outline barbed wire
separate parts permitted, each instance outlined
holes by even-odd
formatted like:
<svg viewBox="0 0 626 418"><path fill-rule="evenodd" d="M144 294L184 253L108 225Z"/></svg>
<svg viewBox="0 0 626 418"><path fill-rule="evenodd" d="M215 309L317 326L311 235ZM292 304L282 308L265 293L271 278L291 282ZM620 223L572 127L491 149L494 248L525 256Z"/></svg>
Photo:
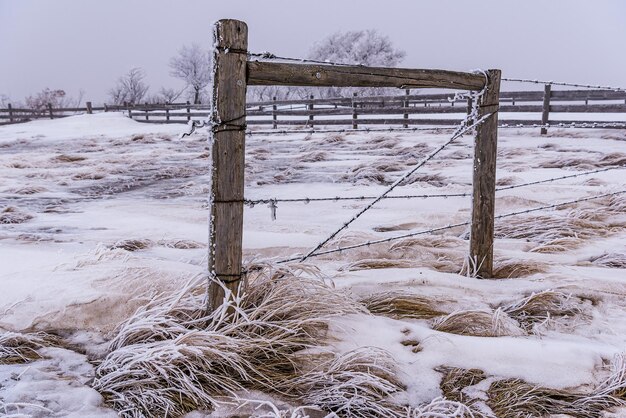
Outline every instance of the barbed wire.
<svg viewBox="0 0 626 418"><path fill-rule="evenodd" d="M269 60L278 60L295 62L306 63L313 63L326 65L341 66L365 66L362 64L357 64L341 63L333 62L326 60L325 61L312 59L298 58L278 56L268 51L265 51L260 53L256 53L248 52L248 57L252 57L264 59Z"/></svg>
<svg viewBox="0 0 626 418"><path fill-rule="evenodd" d="M490 117L494 115L494 112L489 113L474 121L471 125L467 123L474 114L473 111L461 124L451 138L427 156L410 170L409 170L392 184L380 195L354 215L352 218L341 226L313 249L306 254L300 261L304 261L336 236L340 232L346 228L381 200L420 168L433 158L455 140L468 131L477 127ZM480 94L482 95L486 90L486 86ZM474 103L478 103L477 99Z"/></svg>
<svg viewBox="0 0 626 418"><path fill-rule="evenodd" d="M606 90L626 92L626 88L608 86L585 84L554 81L550 80L550 81L534 79L514 78L503 78L500 80L504 81L517 82L539 84L545 84L575 87L585 88Z"/></svg>
<svg viewBox="0 0 626 418"><path fill-rule="evenodd" d="M302 203L307 204L312 202L335 201L359 201L373 199L378 196L355 196L345 197L336 196L332 197L323 197L311 198L307 197L299 198L273 198L251 199L244 199L243 203L251 208L260 204L273 204L275 209L276 204L281 203ZM625 169L626 165L612 166L594 170L551 178L524 183L516 185L502 186L495 188L496 192L552 182L565 179L579 177L617 169ZM473 196L470 191L465 193L435 194L424 194L402 195L386 196L382 199L411 199L444 198L467 197Z"/></svg>
<svg viewBox="0 0 626 418"><path fill-rule="evenodd" d="M396 128L392 127L386 128L360 128L354 129L350 128L332 129L298 129L276 130L248 130L245 134L252 135L276 135L297 134L338 133L351 133L362 132L366 133L377 132L405 132L428 131L442 131L455 129L455 126L432 126L430 127ZM626 121L624 122L588 122L580 123L576 122L552 124L508 124L504 123L497 126L500 129L537 128L567 129L576 128L626 128Z"/></svg>
<svg viewBox="0 0 626 418"><path fill-rule="evenodd" d="M438 232L458 227L471 225L471 221L467 221L429 229L376 240L372 240L360 243L322 251L310 255L309 257L316 257L333 253L389 242L410 237ZM494 219L500 219L559 207L568 205L617 195L626 193L626 189L621 191L610 193L574 200L523 210L495 216ZM277 261L277 264L301 260L302 256L296 256Z"/></svg>
<svg viewBox="0 0 626 418"><path fill-rule="evenodd" d="M452 130L457 129L457 125L450 125L452 126L441 127L443 126L425 127L399 128L400 127L378 128L358 128L354 129L350 128L330 129L303 129L271 130L260 130L258 131L248 130L245 134L254 135L288 134L293 134L304 133L308 134L325 133L341 133L364 132L368 133L373 132L409 132L422 131L445 130ZM318 124L323 125L323 121Z"/></svg>
<svg viewBox="0 0 626 418"><path fill-rule="evenodd" d="M563 122L559 123L547 124L518 124L510 125L505 123L498 126L499 130L501 128L505 129L512 128L556 128L560 129L575 128L626 128L626 121L624 122L582 122L584 123L576 122Z"/></svg>

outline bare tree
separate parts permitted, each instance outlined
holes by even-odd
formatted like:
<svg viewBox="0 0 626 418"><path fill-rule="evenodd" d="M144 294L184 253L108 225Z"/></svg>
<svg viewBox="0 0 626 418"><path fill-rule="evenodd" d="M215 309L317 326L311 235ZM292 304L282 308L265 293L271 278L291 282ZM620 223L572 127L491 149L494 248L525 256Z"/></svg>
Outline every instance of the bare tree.
<svg viewBox="0 0 626 418"><path fill-rule="evenodd" d="M308 57L314 60L370 66L396 67L405 58L405 52L395 48L388 37L379 33L374 29L335 33L313 46L309 53ZM330 87L328 88L318 89L322 96L328 97L337 96L346 96L356 92L363 94L376 94L376 88L352 88Z"/></svg>
<svg viewBox="0 0 626 418"><path fill-rule="evenodd" d="M50 90L48 87L35 94L28 96L25 99L26 107L31 109L42 110L46 108L49 104L54 108L61 108L80 107L85 93L83 89L79 89L78 97L75 98L67 95L65 91L61 89Z"/></svg>
<svg viewBox="0 0 626 418"><path fill-rule="evenodd" d="M161 104L172 103L176 101L182 94L186 89L186 87L181 90L177 90L170 88L161 87L158 93L150 96L145 99L148 103L155 104Z"/></svg>
<svg viewBox="0 0 626 418"><path fill-rule="evenodd" d="M119 78L115 86L109 90L109 94L114 104L121 104L125 102L133 104L134 103L139 103L144 97L150 87L144 82L145 76L145 72L140 68L133 68L124 75Z"/></svg>
<svg viewBox="0 0 626 418"><path fill-rule="evenodd" d="M183 46L175 57L171 57L169 65L171 70L169 75L182 79L187 85L193 89L193 100L194 104L200 103L201 95L202 90L209 84L211 67L210 62L210 56L208 52L203 50L197 43L190 46Z"/></svg>

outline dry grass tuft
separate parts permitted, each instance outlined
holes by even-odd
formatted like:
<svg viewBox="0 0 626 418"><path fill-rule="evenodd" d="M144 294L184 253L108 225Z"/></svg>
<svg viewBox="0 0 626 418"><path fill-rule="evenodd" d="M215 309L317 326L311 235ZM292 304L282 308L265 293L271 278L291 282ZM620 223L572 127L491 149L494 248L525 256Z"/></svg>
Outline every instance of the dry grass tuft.
<svg viewBox="0 0 626 418"><path fill-rule="evenodd" d="M454 401L466 403L469 403L473 400L463 393L464 388L478 384L481 381L487 378L486 374L481 369L466 369L450 367L441 367L435 370L443 374L440 384L440 388L445 398Z"/></svg>
<svg viewBox="0 0 626 418"><path fill-rule="evenodd" d="M467 310L454 312L446 316L435 319L432 324L432 328L437 331L461 335L472 336L492 337L509 336L520 336L525 334L518 324L505 313L502 310L498 309L493 312L477 310Z"/></svg>
<svg viewBox="0 0 626 418"><path fill-rule="evenodd" d="M24 195L30 195L44 192L48 191L46 188L37 186L27 186L11 190L10 192L17 194Z"/></svg>
<svg viewBox="0 0 626 418"><path fill-rule="evenodd" d="M0 364L21 364L26 363L43 358L38 352L38 350L55 344L55 337L44 333L29 333L25 334L12 332L6 332L0 335Z"/></svg>
<svg viewBox="0 0 626 418"><path fill-rule="evenodd" d="M582 245L584 241L581 239L574 237L568 237L564 238L558 238L549 240L534 247L529 251L531 252L542 253L546 254L571 251L575 249Z"/></svg>
<svg viewBox="0 0 626 418"><path fill-rule="evenodd" d="M615 394L624 389L625 381L618 382L614 381L610 382L610 386L603 385L591 393L582 393L538 387L525 382L519 379L508 379L494 382L489 386L487 403L498 418L525 418L551 416L561 414L577 418L601 418L604 412L613 407L626 405Z"/></svg>
<svg viewBox="0 0 626 418"><path fill-rule="evenodd" d="M594 264L600 266L604 267L622 269L626 269L626 253L622 252L623 253L610 253L595 257L592 257L589 261Z"/></svg>
<svg viewBox="0 0 626 418"><path fill-rule="evenodd" d="M500 178L496 181L496 185L499 186L509 186L517 183L519 179L519 178L512 176L508 176L506 177Z"/></svg>
<svg viewBox="0 0 626 418"><path fill-rule="evenodd" d="M415 267L415 263L408 260L386 259L364 259L349 264L340 268L340 270L353 271L373 269L401 268L410 268Z"/></svg>
<svg viewBox="0 0 626 418"><path fill-rule="evenodd" d="M365 349L339 356L303 354L302 350L317 347L324 339L330 317L366 312L362 306L319 280L293 275L298 271L307 271L307 267L303 265L291 268L273 269L259 267L252 269L250 285L241 296L227 301L211 314L206 312L206 278L198 278L179 294L157 300L139 311L119 328L117 336L111 341L109 353L96 370L94 386L122 416L178 416L195 409L210 409L219 404L224 396L228 397L247 389L256 389L315 404L340 416L376 417L383 416L390 410L385 398L402 388L393 377L393 363L389 356L375 349Z"/></svg>
<svg viewBox="0 0 626 418"><path fill-rule="evenodd" d="M73 181L74 180L99 180L104 178L106 174L89 171L91 172L86 172L78 173L72 176Z"/></svg>
<svg viewBox="0 0 626 418"><path fill-rule="evenodd" d="M395 393L404 389L403 385L394 377L394 361L388 353L378 348L367 347L348 352L320 365L318 370L314 370L296 378L289 382L285 389L302 393L301 399L308 404L320 406L324 411L335 414L331 416L363 418L386 417L398 417L398 407L389 401L389 397Z"/></svg>
<svg viewBox="0 0 626 418"><path fill-rule="evenodd" d="M538 293L534 293L516 302L500 307L500 309L512 318L516 320L525 331L530 332L536 330L538 326L553 321L571 319L583 315L582 302L580 299L564 293L550 290L546 290Z"/></svg>
<svg viewBox="0 0 626 418"><path fill-rule="evenodd" d="M206 248L207 245L196 241L190 240L160 240L157 244L168 248L183 249L191 249Z"/></svg>
<svg viewBox="0 0 626 418"><path fill-rule="evenodd" d="M16 207L8 206L3 209L0 213L0 224L18 224L26 222L33 218L33 216L27 213L22 211Z"/></svg>
<svg viewBox="0 0 626 418"><path fill-rule="evenodd" d="M386 316L396 319L405 318L430 319L441 316L446 315L446 313L441 311L435 307L433 301L426 297L397 292L386 292L384 293L374 294L359 301L373 314Z"/></svg>
<svg viewBox="0 0 626 418"><path fill-rule="evenodd" d="M146 239L128 239L122 240L117 242L110 247L112 249L122 249L131 252L148 248L154 245L153 241Z"/></svg>
<svg viewBox="0 0 626 418"><path fill-rule="evenodd" d="M449 179L439 174L434 174L414 173L401 183L401 185L407 185L417 183L425 183L435 187L442 187L446 186L452 182Z"/></svg>
<svg viewBox="0 0 626 418"><path fill-rule="evenodd" d="M535 261L527 260L498 260L494 263L493 274L493 278L500 279L506 279L526 277L534 274L543 273L546 271L546 266Z"/></svg>
<svg viewBox="0 0 626 418"><path fill-rule="evenodd" d="M442 398L435 398L429 403L415 408L409 407L402 415L398 415L398 417L407 418L481 418L486 416L475 410L469 406L459 402Z"/></svg>
<svg viewBox="0 0 626 418"><path fill-rule="evenodd" d="M390 247L390 251L394 251L403 250L417 246L433 248L451 248L456 247L460 244L465 244L462 240L456 237L452 237L439 235L425 235L427 236L408 238L394 242Z"/></svg>
<svg viewBox="0 0 626 418"><path fill-rule="evenodd" d="M328 159L328 155L327 153L322 151L317 151L319 152L313 152L307 153L301 156L298 160L300 162L317 162L324 161Z"/></svg>
<svg viewBox="0 0 626 418"><path fill-rule="evenodd" d="M52 158L52 161L65 163L83 161L87 158L79 155L73 155L61 154Z"/></svg>

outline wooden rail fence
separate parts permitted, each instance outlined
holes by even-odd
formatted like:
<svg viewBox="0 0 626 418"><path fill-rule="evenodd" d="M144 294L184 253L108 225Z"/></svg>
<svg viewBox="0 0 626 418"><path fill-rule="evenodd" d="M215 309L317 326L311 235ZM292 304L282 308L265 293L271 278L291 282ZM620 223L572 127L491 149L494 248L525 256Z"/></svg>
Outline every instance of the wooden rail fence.
<svg viewBox="0 0 626 418"><path fill-rule="evenodd" d="M307 99L275 100L246 103L247 125L266 125L276 129L280 126L297 126L310 127L323 125L344 126L356 128L360 125L389 125L406 127L420 125L444 126L455 125L460 121L471 104L451 101L454 94L411 94L407 87L404 95L337 98L315 98L311 96ZM542 91L513 91L500 93L500 125L555 125L572 123L591 124L599 122L623 126L626 120L593 120L593 114L626 114L626 92L603 90L553 90L548 83ZM196 105L189 103L158 104L108 105L94 107L88 101L84 107L32 109L14 108L9 104L5 109L0 108L0 124L16 123L39 119L51 119L64 117L79 113L122 111L135 120L146 123L187 123L191 120L203 119L207 117L210 109L209 105ZM589 118L582 120L566 119L568 114L590 114ZM517 113L534 114L536 118L510 118ZM437 118L432 115L447 115L447 118ZM541 134L547 133L547 128L541 128ZM559 118L550 118L554 114L559 114Z"/></svg>

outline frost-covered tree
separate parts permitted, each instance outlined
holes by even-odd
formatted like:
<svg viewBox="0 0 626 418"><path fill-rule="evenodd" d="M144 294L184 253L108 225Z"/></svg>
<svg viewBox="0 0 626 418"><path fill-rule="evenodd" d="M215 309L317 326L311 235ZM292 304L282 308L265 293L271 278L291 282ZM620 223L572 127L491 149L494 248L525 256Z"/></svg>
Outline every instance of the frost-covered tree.
<svg viewBox="0 0 626 418"><path fill-rule="evenodd" d="M208 52L203 50L197 43L190 46L183 46L178 52L176 56L171 58L169 63L171 75L184 81L193 91L193 100L194 104L200 103L201 93L204 88L209 84L211 67L210 62L210 56Z"/></svg>
<svg viewBox="0 0 626 418"><path fill-rule="evenodd" d="M308 55L309 59L339 63L385 67L395 67L400 64L405 56L405 52L395 48L389 38L373 29L356 31L340 32L331 35L313 46ZM320 94L327 97L351 95L354 91L364 95L380 93L380 88L377 92L375 88L348 88L333 87L321 89Z"/></svg>
<svg viewBox="0 0 626 418"><path fill-rule="evenodd" d="M125 74L119 78L115 86L109 90L109 94L114 104L122 104L125 102L132 104L141 102L150 87L144 82L146 74L141 68L136 67L131 69Z"/></svg>
<svg viewBox="0 0 626 418"><path fill-rule="evenodd" d="M25 98L26 107L30 109L43 110L50 104L53 108L58 108L79 107L83 99L85 91L81 89L77 98L70 97L63 89L53 89L46 88L36 93Z"/></svg>

